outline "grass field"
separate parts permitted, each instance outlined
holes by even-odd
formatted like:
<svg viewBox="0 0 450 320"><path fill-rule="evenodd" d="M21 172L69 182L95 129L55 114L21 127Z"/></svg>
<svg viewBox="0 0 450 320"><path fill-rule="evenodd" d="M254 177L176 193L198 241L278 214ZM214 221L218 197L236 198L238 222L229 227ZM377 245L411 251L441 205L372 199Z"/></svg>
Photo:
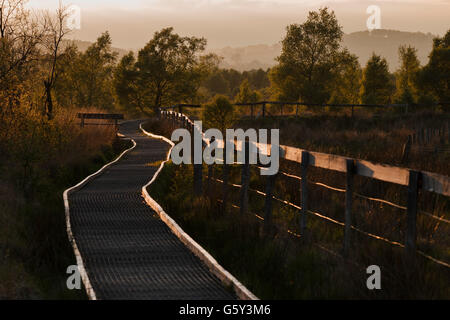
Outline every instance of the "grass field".
<svg viewBox="0 0 450 320"><path fill-rule="evenodd" d="M43 125L30 115L15 119L16 123L11 122L7 132L9 136L8 140L1 139L2 147L6 141L8 153L1 159L0 166L3 178L0 184L0 299L87 299L84 290L68 291L66 285L67 267L76 264L75 257L66 232L65 212L62 195L64 190L76 184L114 158L128 146L128 142L124 142L115 138L115 129L110 127L87 127L81 131L73 114L62 114L51 123Z"/></svg>
<svg viewBox="0 0 450 320"><path fill-rule="evenodd" d="M448 270L424 259L420 259L412 266L405 257L403 249L370 239L362 235L354 234L350 260L342 259L343 228L313 216L308 216L309 240L301 240L291 234L298 231L298 210L275 202L274 207L275 231L268 237L262 234L264 224L256 215L263 216L264 198L254 193L250 193L250 213L246 216L241 216L238 209L230 205L227 211L223 212L220 201L222 196L222 184L212 183L203 187L207 191L203 197L195 198L192 193L192 168L188 166L177 166L168 163L157 181L150 189L150 193L175 220L195 239L217 258L219 262L239 279L260 298L273 299L333 299L337 298L392 299L450 298L448 285L450 275ZM361 229L403 243L405 226L404 212L379 204L358 200L355 204L354 224ZM450 258L448 226L419 216L418 223L418 248L447 262ZM345 198L342 194L311 185L310 197L311 209L337 220L343 221ZM355 189L361 193L405 204L406 191L398 186L361 178L356 181ZM299 204L300 191L299 183L288 178L278 178L275 189L275 196ZM432 195L424 194L420 203L421 209L449 219L449 201ZM367 291L365 268L373 264L380 265L383 276L383 291ZM342 188L346 179L342 174L313 169L309 175L309 179ZM146 130L170 137L171 128L166 122L152 121L146 125ZM265 178L259 176L255 167L250 184L250 188L264 191ZM240 168L234 165L230 170L230 183L240 184ZM294 174L298 173L299 168L292 164L282 162L282 170ZM238 205L239 190L230 187L230 203ZM214 177L221 179L221 165L214 168ZM273 123L254 124L268 127ZM286 132L287 122L282 127Z"/></svg>

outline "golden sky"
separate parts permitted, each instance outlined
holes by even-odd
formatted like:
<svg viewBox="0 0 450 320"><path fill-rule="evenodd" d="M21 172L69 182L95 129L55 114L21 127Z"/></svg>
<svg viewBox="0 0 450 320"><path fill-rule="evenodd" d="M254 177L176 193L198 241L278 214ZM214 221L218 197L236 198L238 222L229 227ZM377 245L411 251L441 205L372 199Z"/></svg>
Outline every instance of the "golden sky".
<svg viewBox="0 0 450 320"><path fill-rule="evenodd" d="M81 7L81 30L74 32L73 37L82 40L95 40L100 33L106 30L110 31L115 46L132 49L142 47L152 36L155 31L167 26L175 27L176 32L185 35L203 36L207 38L210 48L218 48L228 46L242 46L254 44L273 44L279 42L283 36L287 25L293 23L302 23L306 18L308 11L315 10L320 7L327 6L334 10L346 33L367 29L366 22L369 16L366 12L367 6L376 5L381 8L381 28L415 32L418 31L440 35L450 28L450 0L393 0L383 1L373 0L369 1L343 0L330 1L318 0L71 0L64 0L63 4L73 4ZM59 0L30 0L29 5L34 8L49 9L57 7Z"/></svg>

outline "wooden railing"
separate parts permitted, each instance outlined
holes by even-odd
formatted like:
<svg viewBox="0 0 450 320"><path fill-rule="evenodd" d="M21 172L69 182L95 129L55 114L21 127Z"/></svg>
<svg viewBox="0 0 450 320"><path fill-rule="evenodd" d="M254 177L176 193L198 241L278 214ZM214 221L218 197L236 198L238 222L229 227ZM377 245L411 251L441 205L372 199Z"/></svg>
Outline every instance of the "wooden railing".
<svg viewBox="0 0 450 320"><path fill-rule="evenodd" d="M343 247L344 255L348 254L351 241L351 233L355 231L375 239L405 248L408 255L412 257L416 252L428 259L445 267L450 267L449 263L434 258L418 250L416 245L417 239L417 216L418 212L426 215L443 223L450 223L447 219L422 211L418 211L418 196L420 190L426 191L450 197L450 178L439 174L423 171L417 171L405 168L373 163L369 161L361 160L335 155L309 151L288 146L280 145L280 158L301 164L301 176L296 176L282 172L278 173L301 181L301 202L299 206L285 200L274 197L273 191L276 175L267 179L266 192L249 189L250 173L248 159L242 164L242 185L231 184L229 185L241 189L240 206L241 211L245 211L248 206L248 194L250 190L266 197L265 204L264 217L259 217L269 223L272 219L272 201L275 200L300 210L300 237L306 233L307 226L306 215L311 214L344 227L344 243ZM360 230L352 225L352 210L354 197L360 197L370 201L376 201L406 211L406 236L404 244L394 241ZM335 188L321 183L314 184L346 194L345 205L345 221L341 222L328 217L322 214L309 210L308 197L308 184L307 176L309 167L316 167L346 174L346 189ZM407 187L407 203L406 207L384 200L364 196L354 192L353 183L356 175ZM191 120L183 114L171 111L161 110L162 117L170 120L173 124L187 129L193 134L195 130L199 130ZM202 165L194 165L194 190L197 195L202 194ZM244 146L236 144L237 152L244 152L243 148L247 149L246 156L250 149L248 143ZM271 149L271 145L257 144L258 152ZM209 145L210 141L204 138L203 142L204 146ZM228 181L218 181L228 185Z"/></svg>
<svg viewBox="0 0 450 320"><path fill-rule="evenodd" d="M79 113L77 118L81 119L80 125L82 129L83 127L87 125L114 125L117 129L118 127L118 121L124 119L124 115L122 114L117 114L95 113ZM111 123L89 123L85 121L89 119L90 120L112 120L115 122Z"/></svg>
<svg viewBox="0 0 450 320"><path fill-rule="evenodd" d="M280 111L279 115L284 116L283 108L286 106L293 106L297 108L295 114L298 115L299 113L299 107L303 106L317 108L324 108L328 107L335 108L350 108L352 117L354 116L355 108L367 108L371 109L376 108L391 108L403 110L405 114L417 108L426 108L442 106L449 106L450 102L441 102L433 104L428 104L424 105L418 104L323 104L300 102L278 101L262 101L258 102L237 103L233 105L240 107L250 107L250 115L253 119L255 116L255 107L260 108L260 114L263 119L266 115L273 116L275 115L269 113L267 106L270 105L275 105L279 107Z"/></svg>

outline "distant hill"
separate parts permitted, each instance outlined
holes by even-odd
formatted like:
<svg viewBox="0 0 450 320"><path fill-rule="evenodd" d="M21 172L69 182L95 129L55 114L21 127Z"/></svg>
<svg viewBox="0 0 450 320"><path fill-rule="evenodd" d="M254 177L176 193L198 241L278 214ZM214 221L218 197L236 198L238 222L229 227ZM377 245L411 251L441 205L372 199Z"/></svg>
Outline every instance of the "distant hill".
<svg viewBox="0 0 450 320"><path fill-rule="evenodd" d="M418 49L418 57L422 64L428 63L428 56L431 51L434 34L417 32L415 33L381 29L379 30L356 32L344 35L342 45L358 56L361 64L364 66L371 55L374 52L386 58L388 62L391 72L395 71L399 67L398 50L399 45L410 45ZM281 44L275 44L273 45L255 45L234 48L230 47L212 51L225 59L220 67L227 68L233 68L240 71L262 68L266 69L276 64L275 58L281 54Z"/></svg>

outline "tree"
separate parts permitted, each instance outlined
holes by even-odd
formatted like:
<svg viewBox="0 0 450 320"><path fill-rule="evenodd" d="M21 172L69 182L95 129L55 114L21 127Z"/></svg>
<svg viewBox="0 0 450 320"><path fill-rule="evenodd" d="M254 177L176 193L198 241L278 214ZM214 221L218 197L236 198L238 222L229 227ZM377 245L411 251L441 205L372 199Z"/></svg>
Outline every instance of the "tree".
<svg viewBox="0 0 450 320"><path fill-rule="evenodd" d="M386 59L382 58L374 53L368 61L364 70L361 89L361 102L364 104L387 104L391 102L391 96L393 91L393 87L391 83L391 79Z"/></svg>
<svg viewBox="0 0 450 320"><path fill-rule="evenodd" d="M351 54L346 50L339 55L339 66L337 69L335 81L332 84L332 95L329 102L332 104L358 104L360 98L359 96L361 84L362 72L357 56L352 54Z"/></svg>
<svg viewBox="0 0 450 320"><path fill-rule="evenodd" d="M330 97L330 84L334 79L334 74L339 62L338 58L340 45L343 34L342 28L339 24L335 16L334 12L329 12L327 8L323 8L316 12L310 12L306 22L300 25L294 24L287 27L287 32L286 36L282 42L282 53L277 59L280 64L271 71L271 81L277 88L280 95L293 100L303 99L305 102L316 103L325 103Z"/></svg>
<svg viewBox="0 0 450 320"><path fill-rule="evenodd" d="M90 45L83 53L79 52L75 45L68 45L62 53L58 63L59 75L59 80L55 88L56 97L59 103L66 106L72 105L76 107L95 107L101 109L111 109L114 105L113 76L117 57L117 53L113 51L111 45L112 41L108 31L97 38L96 42Z"/></svg>
<svg viewBox="0 0 450 320"><path fill-rule="evenodd" d="M168 105L194 98L204 76L204 71L200 68L201 60L198 54L204 51L206 44L205 38L187 37L182 37L177 34L173 33L173 28L169 27L155 33L153 38L143 49L139 51L137 60L135 63L136 70L135 81L131 84L146 92L141 108L150 108L158 115L158 109L163 105ZM119 91L118 94L126 94L129 90ZM120 100L126 99L126 96L122 96Z"/></svg>
<svg viewBox="0 0 450 320"><path fill-rule="evenodd" d="M434 39L433 48L429 57L429 61L427 65L423 67L418 76L418 87L424 92L428 92L432 94L435 100L442 102L450 102L450 30L448 30L444 37Z"/></svg>
<svg viewBox="0 0 450 320"><path fill-rule="evenodd" d="M398 51L401 65L399 70L396 72L397 91L395 95L395 99L396 103L411 104L416 103L418 99L418 91L416 86L417 78L418 73L420 69L420 63L417 57L417 50L410 46L400 46Z"/></svg>
<svg viewBox="0 0 450 320"><path fill-rule="evenodd" d="M234 100L238 103L250 103L257 102L259 97L257 92L252 90L249 83L248 79L244 79L240 87L240 90L238 94Z"/></svg>
<svg viewBox="0 0 450 320"><path fill-rule="evenodd" d="M211 128L215 128L219 129L222 133L223 137L226 137L226 129L231 128L234 122L234 107L226 96L219 95L214 98L213 103L208 104L203 112L203 121L206 127ZM228 203L228 190L229 188L228 183L229 171L229 167L226 161L226 152L225 150L223 161L223 180L222 189L223 193L222 212L227 212ZM209 168L212 170L212 167ZM226 150L226 144L225 147Z"/></svg>
<svg viewBox="0 0 450 320"><path fill-rule="evenodd" d="M36 16L32 16L29 11L25 8L26 0L0 0L0 88L5 91L13 88L17 83L22 81L30 70L32 61L36 60L40 52L39 47L42 42L46 29Z"/></svg>
<svg viewBox="0 0 450 320"><path fill-rule="evenodd" d="M45 37L44 45L49 53L44 56L44 62L49 65L48 73L44 82L44 87L45 91L44 95L45 99L44 106L44 110L49 120L53 118L53 103L52 92L54 88L57 77L57 64L60 54L61 43L63 39L71 30L66 26L66 22L69 15L67 7L62 7L61 3L54 16L47 12L44 17L47 31Z"/></svg>
<svg viewBox="0 0 450 320"><path fill-rule="evenodd" d="M136 60L132 51L123 57L115 69L114 74L113 86L114 86L116 95L117 95L119 104L123 107L129 110L135 110L137 109L143 113L145 113L145 104L146 96L150 93L144 88L140 88L138 79L139 77L139 73L136 64Z"/></svg>
<svg viewBox="0 0 450 320"><path fill-rule="evenodd" d="M204 109L202 118L204 123L206 127L211 128L218 128L225 136L226 129L231 128L234 122L234 108L232 104L226 96L218 95L213 99L213 103L207 105Z"/></svg>
<svg viewBox="0 0 450 320"><path fill-rule="evenodd" d="M91 106L103 109L111 108L114 102L113 97L113 89L112 85L113 77L113 73L118 54L112 50L112 40L109 33L105 32L99 37L95 43L88 47L86 51L80 57L78 64L78 76L77 80L78 84L78 90L79 106Z"/></svg>

